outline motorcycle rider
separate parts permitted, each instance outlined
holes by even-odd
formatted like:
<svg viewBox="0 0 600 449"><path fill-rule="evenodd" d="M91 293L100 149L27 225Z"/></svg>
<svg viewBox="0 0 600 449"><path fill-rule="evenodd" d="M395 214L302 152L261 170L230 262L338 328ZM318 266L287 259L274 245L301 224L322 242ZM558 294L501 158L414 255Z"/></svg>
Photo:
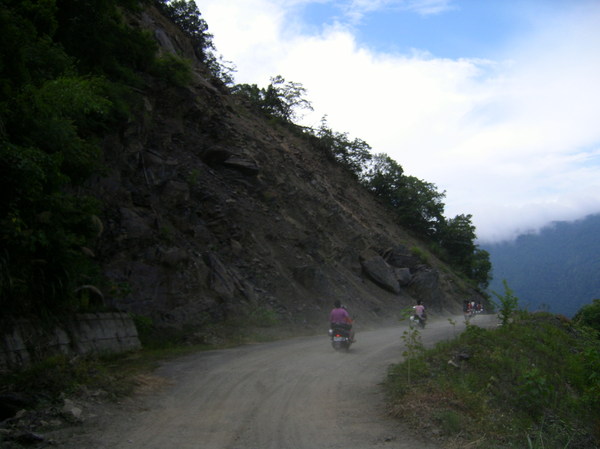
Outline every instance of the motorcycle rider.
<svg viewBox="0 0 600 449"><path fill-rule="evenodd" d="M354 335L354 331L352 328L352 320L349 314L345 308L341 304L341 300L334 300L334 308L330 311L329 319L331 327L338 326L344 327L348 330L350 337L351 341L355 343Z"/></svg>
<svg viewBox="0 0 600 449"><path fill-rule="evenodd" d="M426 319L425 307L422 305L422 301L418 299L416 307L414 305L415 317L423 324L424 324Z"/></svg>

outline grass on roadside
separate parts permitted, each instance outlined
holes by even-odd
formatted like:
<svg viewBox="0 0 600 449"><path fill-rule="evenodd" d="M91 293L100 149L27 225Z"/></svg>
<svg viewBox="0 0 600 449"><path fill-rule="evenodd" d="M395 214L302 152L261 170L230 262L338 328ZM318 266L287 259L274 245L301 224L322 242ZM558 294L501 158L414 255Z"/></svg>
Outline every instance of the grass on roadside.
<svg viewBox="0 0 600 449"><path fill-rule="evenodd" d="M456 447L499 449L515 447L524 448L597 448L600 444L600 341L595 333L575 326L566 318L549 314L519 312L511 323L496 329L487 330L471 325L453 341L440 343L433 349L421 352L410 361L410 382L408 374L409 364L406 362L391 366L385 383L391 397L390 410L393 415L406 420L430 436L435 436Z"/></svg>

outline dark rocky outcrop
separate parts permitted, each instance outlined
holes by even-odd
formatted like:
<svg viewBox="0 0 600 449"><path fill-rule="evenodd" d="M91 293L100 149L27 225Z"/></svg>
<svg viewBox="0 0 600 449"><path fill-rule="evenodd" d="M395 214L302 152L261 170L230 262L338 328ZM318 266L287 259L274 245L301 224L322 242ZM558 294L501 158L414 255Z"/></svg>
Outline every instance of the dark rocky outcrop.
<svg viewBox="0 0 600 449"><path fill-rule="evenodd" d="M406 246L397 243L395 246L384 251L383 256L387 263L394 267L401 268L407 268L413 272L418 271L423 264L419 258L413 254L411 252Z"/></svg>
<svg viewBox="0 0 600 449"><path fill-rule="evenodd" d="M361 265L368 278L383 288L393 293L398 294L400 293L400 284L395 271L379 254L369 254L367 255L361 255Z"/></svg>

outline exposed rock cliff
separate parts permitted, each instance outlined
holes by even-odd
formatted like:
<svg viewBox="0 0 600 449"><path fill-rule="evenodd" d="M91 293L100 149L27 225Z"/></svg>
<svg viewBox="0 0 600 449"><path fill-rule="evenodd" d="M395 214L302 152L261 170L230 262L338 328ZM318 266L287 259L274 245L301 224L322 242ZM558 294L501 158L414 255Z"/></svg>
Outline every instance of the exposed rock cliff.
<svg viewBox="0 0 600 449"><path fill-rule="evenodd" d="M192 47L174 25L152 7L132 20L132 24L150 29L163 51L178 52L194 61L194 82L186 88L174 87L158 79L147 79L147 88L140 92L139 110L133 119L104 143L107 174L90 185L104 203L103 229L96 252L111 283L104 293L106 304L150 317L163 324L201 323L244 311L272 309L285 321L323 323L334 299L339 299L364 321L373 321L391 315L420 298L433 310L458 312L462 299L475 294L431 256L426 265L409 250L421 244L397 226L386 211L350 175L292 133L255 115L237 98L211 82L206 70L195 58Z"/></svg>

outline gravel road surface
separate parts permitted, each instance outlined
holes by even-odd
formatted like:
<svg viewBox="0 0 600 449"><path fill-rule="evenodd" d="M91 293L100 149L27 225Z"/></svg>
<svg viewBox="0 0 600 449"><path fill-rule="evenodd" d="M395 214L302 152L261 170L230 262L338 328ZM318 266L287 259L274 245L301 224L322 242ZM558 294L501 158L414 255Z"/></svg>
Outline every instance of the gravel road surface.
<svg viewBox="0 0 600 449"><path fill-rule="evenodd" d="M356 342L348 352L334 352L326 336L305 337L263 344L249 345L233 349L202 352L167 362L154 373L155 379L163 379L163 387L102 411L87 420L81 429L60 446L65 448L114 449L358 449L378 448L401 449L440 449L435 445L414 439L402 423L388 417L385 412L385 398L380 383L384 379L388 365L401 361L404 344L401 337L406 325L364 332L357 327ZM440 340L451 338L464 329L463 317L454 317L457 324L453 326L446 318L433 321L421 332L422 340L428 347ZM492 316L477 316L473 324L492 323Z"/></svg>

